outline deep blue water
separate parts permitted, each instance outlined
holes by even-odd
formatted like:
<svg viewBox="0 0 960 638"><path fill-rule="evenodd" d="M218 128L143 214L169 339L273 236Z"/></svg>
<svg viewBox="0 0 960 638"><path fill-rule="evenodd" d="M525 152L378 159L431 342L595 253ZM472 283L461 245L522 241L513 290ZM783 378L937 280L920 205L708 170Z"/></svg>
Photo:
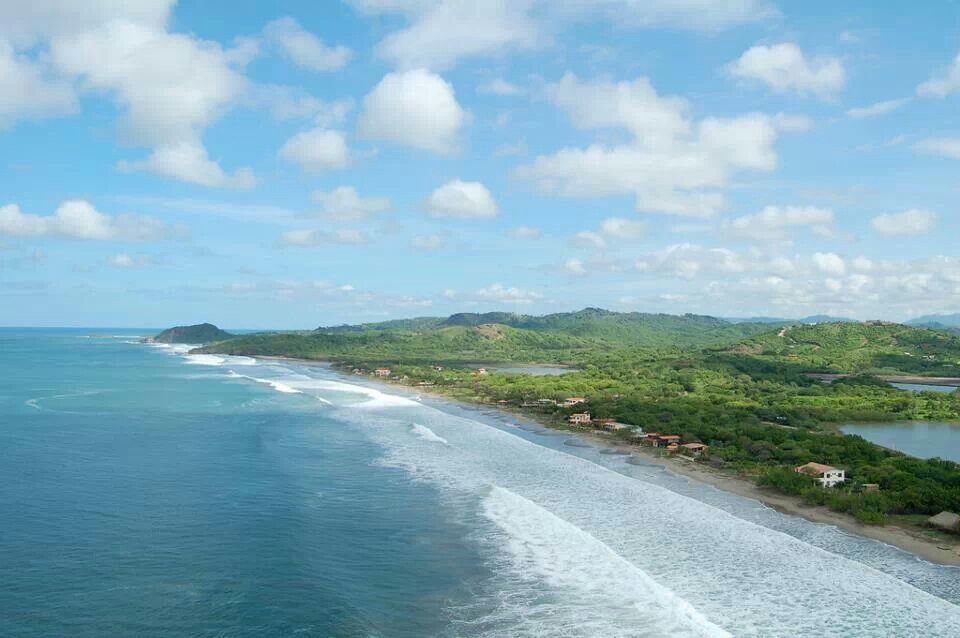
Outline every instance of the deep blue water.
<svg viewBox="0 0 960 638"><path fill-rule="evenodd" d="M122 331L0 329L0 636L710 636L732 635L960 636L960 570L929 564L897 549L775 512L759 504L671 474L658 467L498 413L460 406L342 376L326 368L230 357L188 356L182 350L142 345Z"/></svg>

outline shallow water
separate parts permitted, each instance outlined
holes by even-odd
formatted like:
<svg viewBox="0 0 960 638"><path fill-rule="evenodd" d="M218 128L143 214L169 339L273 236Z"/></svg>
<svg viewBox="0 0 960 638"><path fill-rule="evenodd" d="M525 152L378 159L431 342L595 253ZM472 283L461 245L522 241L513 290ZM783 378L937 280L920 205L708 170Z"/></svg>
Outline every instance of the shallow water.
<svg viewBox="0 0 960 638"><path fill-rule="evenodd" d="M862 423L845 425L840 428L844 433L858 435L876 444L922 458L931 458L936 457L960 462L960 423L917 421L888 423Z"/></svg>
<svg viewBox="0 0 960 638"><path fill-rule="evenodd" d="M200 635L433 636L776 636L809 633L851 636L960 636L960 570L929 564L892 547L789 516L601 447L570 445L569 437L518 419L337 375L328 368L227 357L196 359L180 348L150 347L122 338L81 338L94 331L0 331L0 445L0 636Z"/></svg>

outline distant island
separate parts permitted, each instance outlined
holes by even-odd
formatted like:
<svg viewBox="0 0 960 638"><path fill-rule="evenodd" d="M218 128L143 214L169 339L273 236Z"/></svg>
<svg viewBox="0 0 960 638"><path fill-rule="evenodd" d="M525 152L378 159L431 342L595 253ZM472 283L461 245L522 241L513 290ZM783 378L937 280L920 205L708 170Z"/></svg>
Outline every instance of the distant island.
<svg viewBox="0 0 960 638"><path fill-rule="evenodd" d="M839 431L837 424L913 420L960 421L960 392L913 392L892 386L883 379L899 376L947 380L960 376L960 336L951 331L879 321L727 320L708 316L622 313L587 307L581 311L537 316L501 312L417 318L295 332L268 332L231 336L224 332L176 333L175 339L209 343L193 352L257 356L274 356L330 362L345 373L371 376L459 399L520 412L549 426L587 431L667 457L688 458L697 467L749 479L763 488L792 496L809 507L822 506L868 525L894 524L926 536L925 520L943 511L960 512L960 465L950 460L914 458ZM569 374L543 376L496 370L525 365L567 366ZM823 472L842 471L843 481L827 488Z"/></svg>
<svg viewBox="0 0 960 638"><path fill-rule="evenodd" d="M188 326L178 326L167 329L152 337L148 337L145 341L159 343L204 344L208 344L233 338L235 335L225 331L210 323L202 323Z"/></svg>

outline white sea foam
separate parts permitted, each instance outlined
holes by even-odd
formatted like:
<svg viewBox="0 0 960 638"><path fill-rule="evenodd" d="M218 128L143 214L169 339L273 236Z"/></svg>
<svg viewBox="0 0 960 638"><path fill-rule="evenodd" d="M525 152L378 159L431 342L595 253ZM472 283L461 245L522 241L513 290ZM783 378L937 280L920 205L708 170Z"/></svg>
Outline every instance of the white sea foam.
<svg viewBox="0 0 960 638"><path fill-rule="evenodd" d="M223 364L227 361L222 357L216 355L206 354L185 354L184 358L188 364L195 365L218 366Z"/></svg>
<svg viewBox="0 0 960 638"><path fill-rule="evenodd" d="M483 502L483 514L503 532L501 568L513 582L513 592L522 598L527 591L537 602L510 631L514 635L540 635L544 632L556 635L613 637L617 636L726 637L730 634L711 623L687 602L653 580L650 576L593 536L516 493L494 485ZM542 594L542 584L565 595L551 603Z"/></svg>
<svg viewBox="0 0 960 638"><path fill-rule="evenodd" d="M420 406L420 403L404 397L385 393L371 387L326 379L311 378L304 375L297 375L284 380L290 385L301 390L328 390L365 396L368 400L350 407L377 408Z"/></svg>
<svg viewBox="0 0 960 638"><path fill-rule="evenodd" d="M409 416L387 410L342 412L342 417L365 431L386 450L383 461L456 496L454 504L477 498L484 518L496 525L492 531L477 530L478 544L489 549L499 578L492 596L503 595L483 625L490 635L673 635L677 626L688 632L722 630L738 636L841 635L854 637L914 635L960 637L960 607L885 572L775 530L740 518L714 506L674 492L646 480L630 477L569 453L540 446L509 432L422 406L416 414L416 421L450 443L446 453L438 455L425 446L409 445ZM921 577L931 579L951 599L960 600L960 570L909 562ZM853 556L861 549L852 543L869 544L869 551L887 551L867 540L839 540ZM649 618L635 615L637 607L659 610ZM495 484L512 494L489 490Z"/></svg>
<svg viewBox="0 0 960 638"><path fill-rule="evenodd" d="M227 374L232 378L240 378L249 380L259 384L267 385L268 386L279 392L287 394L302 394L301 390L296 389L285 383L276 380L263 378L254 377L247 375L242 375L230 369Z"/></svg>
<svg viewBox="0 0 960 638"><path fill-rule="evenodd" d="M427 441L439 443L446 445L449 445L448 441L442 437L438 436L434 431L427 427L420 424L414 423L411 428L412 432L419 437Z"/></svg>

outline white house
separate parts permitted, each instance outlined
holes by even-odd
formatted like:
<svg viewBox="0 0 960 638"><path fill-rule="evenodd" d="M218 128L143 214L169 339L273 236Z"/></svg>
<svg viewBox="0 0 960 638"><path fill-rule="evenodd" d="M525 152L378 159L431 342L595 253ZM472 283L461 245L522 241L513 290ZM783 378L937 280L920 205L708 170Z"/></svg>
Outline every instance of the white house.
<svg viewBox="0 0 960 638"><path fill-rule="evenodd" d="M833 487L841 483L845 482L845 470L840 469L827 465L811 462L795 468L795 472L807 475L813 477L824 487Z"/></svg>

